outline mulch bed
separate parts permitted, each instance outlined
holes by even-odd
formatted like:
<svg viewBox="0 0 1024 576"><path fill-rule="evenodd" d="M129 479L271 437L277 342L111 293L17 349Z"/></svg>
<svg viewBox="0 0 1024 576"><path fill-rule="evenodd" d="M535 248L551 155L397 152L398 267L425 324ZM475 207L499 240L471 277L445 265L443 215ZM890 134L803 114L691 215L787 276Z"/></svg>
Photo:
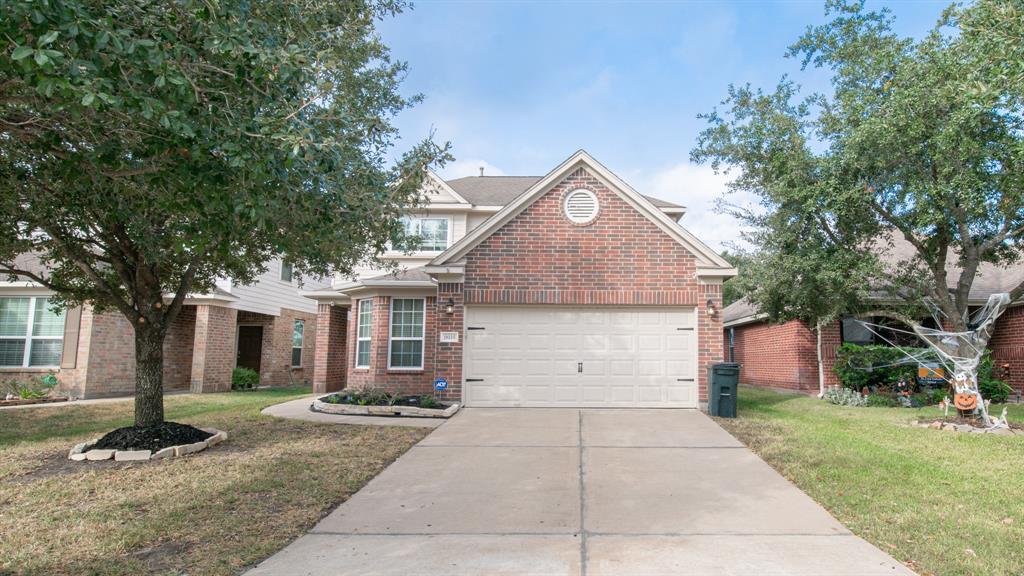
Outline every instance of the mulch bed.
<svg viewBox="0 0 1024 576"><path fill-rule="evenodd" d="M69 401L69 398L63 397L56 397L52 398L47 398L25 399L20 398L8 400L4 399L0 399L0 406L32 405L39 404L61 402Z"/></svg>
<svg viewBox="0 0 1024 576"><path fill-rule="evenodd" d="M358 394L335 393L321 398L321 401L332 404L359 405L384 406L397 406L424 407L420 396L414 395L391 398L387 402L382 401L369 404L364 404L360 403ZM443 410L451 406L451 403L438 402L428 408Z"/></svg>
<svg viewBox="0 0 1024 576"><path fill-rule="evenodd" d="M133 426L116 429L103 436L91 449L140 450L150 450L155 452L164 448L197 443L209 438L214 435L189 425L172 422L165 422L159 426L151 427L137 427Z"/></svg>

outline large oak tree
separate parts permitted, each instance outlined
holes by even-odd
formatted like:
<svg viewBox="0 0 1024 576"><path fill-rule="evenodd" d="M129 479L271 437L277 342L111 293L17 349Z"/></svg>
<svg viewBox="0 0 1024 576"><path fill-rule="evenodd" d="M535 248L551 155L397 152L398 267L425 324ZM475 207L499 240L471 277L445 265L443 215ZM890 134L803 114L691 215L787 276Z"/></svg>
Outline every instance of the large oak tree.
<svg viewBox="0 0 1024 576"><path fill-rule="evenodd" d="M351 270L356 263L378 257L392 240L403 241L399 217L405 207L416 203L424 168L447 156L446 150L423 140L395 159L393 116L414 102L398 93L405 66L392 60L375 30L375 23L404 9L402 0L148 0L7 0L0 15L0 272L29 278L56 291L58 305L88 304L121 312L133 326L136 358L136 426L162 423L162 343L187 294L210 291L220 276L242 283L252 282L273 258L284 257L300 275L315 276ZM46 271L21 265L25 253L40 258Z"/></svg>
<svg viewBox="0 0 1024 576"><path fill-rule="evenodd" d="M745 293L775 320L799 317L815 323L884 299L886 313L903 321L936 346L954 354L968 354L925 330L919 321L923 301L935 308L950 331L969 332L970 291L983 264L1001 267L1020 262L1024 246L1024 6L1019 1L980 0L973 5L948 7L930 33L917 41L894 34L889 11L866 11L863 2L829 1L826 24L810 27L787 54L831 73L831 91L801 96L799 87L786 77L770 92L746 86L730 86L723 110L704 115L709 124L691 155L696 162L709 162L717 169L738 169L731 188L758 194L762 209L739 214L757 229L753 240L760 245L759 265L748 266ZM891 249L898 242L911 247L910 256L895 258ZM992 331L989 323L969 346L985 345ZM1013 301L1024 295L1024 283L1007 288Z"/></svg>

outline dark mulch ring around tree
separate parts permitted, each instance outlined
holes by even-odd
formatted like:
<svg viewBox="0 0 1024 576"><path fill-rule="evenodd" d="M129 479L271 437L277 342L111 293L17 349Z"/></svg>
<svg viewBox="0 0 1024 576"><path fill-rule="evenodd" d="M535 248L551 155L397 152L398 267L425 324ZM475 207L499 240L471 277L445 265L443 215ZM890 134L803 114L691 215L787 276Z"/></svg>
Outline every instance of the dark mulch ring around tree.
<svg viewBox="0 0 1024 576"><path fill-rule="evenodd" d="M139 427L131 426L116 429L103 436L91 449L142 450L150 450L154 452L167 447L191 444L203 441L214 435L190 425L173 422L166 422L158 426L150 427Z"/></svg>

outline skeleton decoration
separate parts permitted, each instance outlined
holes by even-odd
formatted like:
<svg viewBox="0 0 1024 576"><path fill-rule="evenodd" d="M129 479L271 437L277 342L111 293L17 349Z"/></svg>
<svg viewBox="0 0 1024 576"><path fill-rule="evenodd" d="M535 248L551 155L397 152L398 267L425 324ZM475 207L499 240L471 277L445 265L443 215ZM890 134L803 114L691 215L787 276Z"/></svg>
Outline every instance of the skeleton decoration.
<svg viewBox="0 0 1024 576"><path fill-rule="evenodd" d="M1010 304L1009 293L992 294L985 305L973 314L965 318L968 331L954 332L928 328L914 323L912 332L860 321L866 328L889 344L901 350L909 360L918 363L929 360L898 346L883 335L882 331L901 332L915 335L926 343L946 369L943 379L950 383L954 393L951 404L962 413L978 413L986 427L1008 427L1005 417L993 420L988 413L988 407L981 395L978 385L977 373L979 364L994 329L995 322ZM935 304L926 300L937 326L943 326L945 316Z"/></svg>

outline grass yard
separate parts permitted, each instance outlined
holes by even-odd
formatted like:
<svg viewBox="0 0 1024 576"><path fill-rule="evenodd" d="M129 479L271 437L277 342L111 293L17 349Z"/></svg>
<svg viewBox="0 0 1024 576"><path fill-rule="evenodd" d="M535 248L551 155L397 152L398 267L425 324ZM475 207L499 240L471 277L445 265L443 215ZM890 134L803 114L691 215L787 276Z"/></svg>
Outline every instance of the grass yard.
<svg viewBox="0 0 1024 576"><path fill-rule="evenodd" d="M744 386L739 393L739 419L718 419L723 426L822 505L859 536L875 544L922 575L1002 576L1024 572L1024 437L963 434L910 427L908 421L942 416L938 409L862 408L839 407L814 398L783 394ZM1011 405L1010 421L1024 422L1024 405Z"/></svg>
<svg viewBox="0 0 1024 576"><path fill-rule="evenodd" d="M288 421L260 415L261 408L310 393L308 389L278 389L194 396L171 396L166 399L166 419L226 430L229 440L207 451L183 458L134 464L109 461L87 464L67 461L66 453L73 444L100 436L111 429L131 423L132 402L0 411L0 574L92 575L179 574L234 574L272 554L309 528L427 433L419 428L355 426Z"/></svg>

